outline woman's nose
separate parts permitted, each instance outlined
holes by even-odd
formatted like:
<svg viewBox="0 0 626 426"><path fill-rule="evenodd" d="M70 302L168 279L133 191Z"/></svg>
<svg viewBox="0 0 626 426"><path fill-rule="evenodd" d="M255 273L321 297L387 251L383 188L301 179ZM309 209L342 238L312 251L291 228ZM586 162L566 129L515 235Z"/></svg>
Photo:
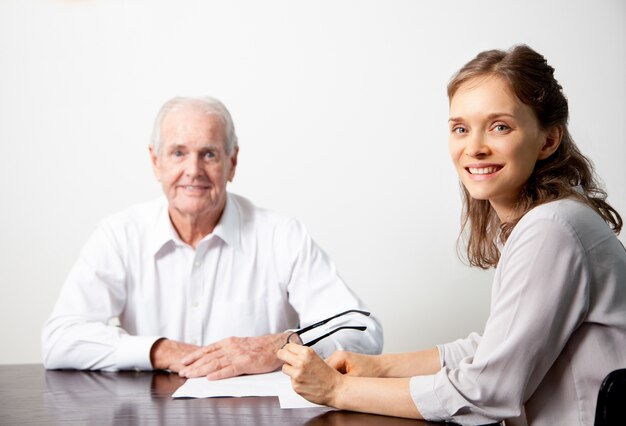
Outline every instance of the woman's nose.
<svg viewBox="0 0 626 426"><path fill-rule="evenodd" d="M465 149L465 155L472 157L477 157L487 155L489 152L489 148L484 136L480 133L476 133L471 135L466 139L467 143Z"/></svg>

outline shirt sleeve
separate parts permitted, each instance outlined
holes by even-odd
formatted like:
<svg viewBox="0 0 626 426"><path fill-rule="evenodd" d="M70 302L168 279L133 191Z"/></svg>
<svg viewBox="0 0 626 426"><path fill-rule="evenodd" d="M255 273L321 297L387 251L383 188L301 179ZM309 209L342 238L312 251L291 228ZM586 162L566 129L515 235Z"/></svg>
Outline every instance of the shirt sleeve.
<svg viewBox="0 0 626 426"><path fill-rule="evenodd" d="M122 328L109 324L112 319L118 317L122 311L126 300L126 270L121 252L112 231L103 222L87 242L64 284L52 314L44 326L42 332L43 365L50 370L63 368L101 370L152 369L149 355L152 345L161 336L131 336Z"/></svg>
<svg viewBox="0 0 626 426"><path fill-rule="evenodd" d="M496 272L491 312L482 337L477 343L473 355L470 347L463 349L464 344L444 345L445 365L436 375L411 378L410 389L414 402L426 419L451 421L464 424L487 423L520 416L525 401L531 396L558 356L573 332L583 320L588 308L588 269L584 250L574 230L566 223L554 217L542 217L519 223L505 246Z"/></svg>
<svg viewBox="0 0 626 426"><path fill-rule="evenodd" d="M298 314L300 326L304 327L349 309L369 310L363 303L338 275L335 265L324 251L311 238L302 224L295 220L290 220L282 230L277 233L275 241L278 265L289 296L289 302ZM300 336L305 343L341 325L362 325L367 327L366 331L350 330L341 330L317 343L313 347L322 357L326 357L336 350L342 349L360 353L377 354L382 351L383 343L382 328L378 320L373 316L368 317L360 314L350 314L339 318L323 326L310 331Z"/></svg>
<svg viewBox="0 0 626 426"><path fill-rule="evenodd" d="M477 333L471 333L466 339L459 339L450 343L442 345L437 345L439 350L441 367L454 368L458 367L462 360L473 356L482 337Z"/></svg>

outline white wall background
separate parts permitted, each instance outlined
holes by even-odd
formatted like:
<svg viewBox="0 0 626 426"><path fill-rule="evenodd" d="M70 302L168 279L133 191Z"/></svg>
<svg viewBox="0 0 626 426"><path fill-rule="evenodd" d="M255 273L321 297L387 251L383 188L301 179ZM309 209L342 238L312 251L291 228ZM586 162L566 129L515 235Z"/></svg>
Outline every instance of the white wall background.
<svg viewBox="0 0 626 426"><path fill-rule="evenodd" d="M447 154L447 101L444 89L452 73L481 50L526 43L548 57L570 100L571 130L581 149L593 160L608 189L610 201L626 216L626 3L621 0L500 1L328 0L318 1L192 0L0 0L0 339L0 363L41 363L39 332L80 249L100 219L131 204L156 197L161 191L151 174L146 148L153 118L162 102L175 95L212 95L222 99L233 113L241 144L240 165L232 190L250 198L259 205L300 218L320 245L334 258L343 276L381 319L386 333L386 351L412 350L452 339L482 328L488 312L491 273L470 269L457 260L455 248L460 210L457 180Z"/></svg>

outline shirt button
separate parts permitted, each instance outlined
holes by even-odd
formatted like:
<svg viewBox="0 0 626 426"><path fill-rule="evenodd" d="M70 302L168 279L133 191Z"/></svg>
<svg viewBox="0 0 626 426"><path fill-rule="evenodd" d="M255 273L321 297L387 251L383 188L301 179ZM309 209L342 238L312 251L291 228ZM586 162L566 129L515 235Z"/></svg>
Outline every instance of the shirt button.
<svg viewBox="0 0 626 426"><path fill-rule="evenodd" d="M197 345L197 341L196 339L192 339L190 342L190 344L195 345Z"/></svg>
<svg viewBox="0 0 626 426"><path fill-rule="evenodd" d="M199 306L199 302L198 301L194 301L191 306L194 308L197 308Z"/></svg>
<svg viewBox="0 0 626 426"><path fill-rule="evenodd" d="M197 267L199 267L201 263L199 261L195 261L197 262L194 262L194 266Z"/></svg>

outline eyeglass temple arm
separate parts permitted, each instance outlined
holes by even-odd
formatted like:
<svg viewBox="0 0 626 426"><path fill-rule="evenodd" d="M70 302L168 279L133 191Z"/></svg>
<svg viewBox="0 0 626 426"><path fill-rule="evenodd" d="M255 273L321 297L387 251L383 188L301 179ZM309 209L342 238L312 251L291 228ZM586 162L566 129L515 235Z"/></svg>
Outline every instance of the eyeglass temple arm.
<svg viewBox="0 0 626 426"><path fill-rule="evenodd" d="M351 329L363 331L368 327L364 326L341 326L333 330L308 342L303 344L305 346L311 346L323 339L335 333L340 330L345 329Z"/></svg>
<svg viewBox="0 0 626 426"><path fill-rule="evenodd" d="M310 330L320 326L338 317L345 315L349 313L358 313L362 314L366 316L370 316L370 312L365 311L361 310L351 309L335 315L308 326L294 332L299 335Z"/></svg>

